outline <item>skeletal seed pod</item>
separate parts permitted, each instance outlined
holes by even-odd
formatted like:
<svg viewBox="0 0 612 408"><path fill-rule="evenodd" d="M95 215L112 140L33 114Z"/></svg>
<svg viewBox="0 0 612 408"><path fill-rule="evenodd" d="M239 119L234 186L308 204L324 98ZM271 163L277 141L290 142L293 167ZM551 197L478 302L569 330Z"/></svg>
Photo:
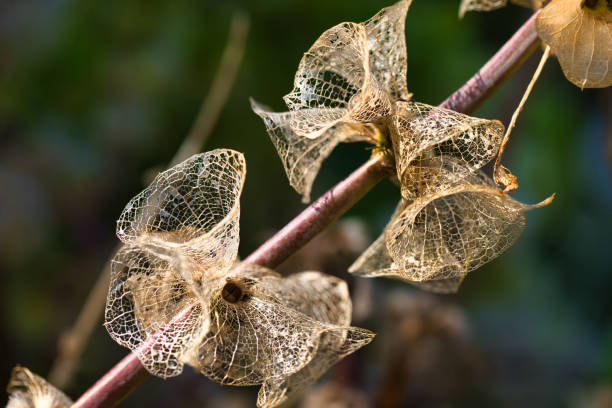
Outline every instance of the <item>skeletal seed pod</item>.
<svg viewBox="0 0 612 408"><path fill-rule="evenodd" d="M7 390L9 394L9 399L7 404L7 408L67 408L72 405L72 401L62 392L50 384L43 378L33 373L25 367L17 366L13 368Z"/></svg>
<svg viewBox="0 0 612 408"><path fill-rule="evenodd" d="M373 333L350 326L351 305L346 284L341 280L316 272L305 272L284 278L273 271L259 266L236 264L238 241L239 198L246 171L244 159L239 152L220 149L193 157L159 175L152 184L128 203L118 222L118 235L125 243L113 260L105 324L112 337L119 343L134 350L145 368L151 373L164 378L180 374L186 362L212 380L226 385L262 385L258 400L259 407L271 407L293 398L323 374L332 364L371 341Z"/></svg>

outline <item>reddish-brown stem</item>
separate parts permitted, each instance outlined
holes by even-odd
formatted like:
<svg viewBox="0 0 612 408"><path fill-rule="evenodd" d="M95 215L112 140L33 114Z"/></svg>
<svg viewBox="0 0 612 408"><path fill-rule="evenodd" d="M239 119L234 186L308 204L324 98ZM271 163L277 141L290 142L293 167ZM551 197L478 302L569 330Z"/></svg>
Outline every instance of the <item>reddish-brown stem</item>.
<svg viewBox="0 0 612 408"><path fill-rule="evenodd" d="M269 239L260 247L244 260L245 263L255 264L272 268L276 267L309 241L332 222L354 205L360 198L383 178L393 173L392 163L385 162L384 155L377 154L314 202L282 229Z"/></svg>
<svg viewBox="0 0 612 408"><path fill-rule="evenodd" d="M471 77L463 86L447 98L440 106L449 109L460 112L469 113L474 111L502 84L506 81L523 62L533 53L540 43L535 27L535 18L540 11L536 11L521 27L476 74Z"/></svg>
<svg viewBox="0 0 612 408"><path fill-rule="evenodd" d="M269 267L275 267L300 248L358 201L363 195L388 174L389 165L382 155L376 155L331 189L308 207L285 227L243 261ZM502 83L512 74L537 47L539 41L535 32L535 16L532 16L502 48L463 86L442 103L441 107L465 113L471 113ZM135 351L131 353L106 374L75 403L72 407L85 408L111 407L115 405L149 375L139 362ZM139 349L150 347L148 340Z"/></svg>

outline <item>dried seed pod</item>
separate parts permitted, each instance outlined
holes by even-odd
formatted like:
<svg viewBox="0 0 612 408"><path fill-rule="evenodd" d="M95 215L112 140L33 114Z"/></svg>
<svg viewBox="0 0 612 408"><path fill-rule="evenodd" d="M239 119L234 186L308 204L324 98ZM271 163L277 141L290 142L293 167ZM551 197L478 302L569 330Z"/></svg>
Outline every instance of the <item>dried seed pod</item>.
<svg viewBox="0 0 612 408"><path fill-rule="evenodd" d="M580 88L602 88L612 85L612 19L612 6L609 0L553 0L540 12L536 19L536 29L543 42L551 47L552 52L556 55L567 79Z"/></svg>
<svg viewBox="0 0 612 408"><path fill-rule="evenodd" d="M375 129L367 124L348 123L336 125L316 139L310 139L295 133L290 126L294 112L279 113L269 111L268 108L251 101L252 108L264 121L269 135L279 154L291 186L302 195L302 201L306 203L310 201L310 197L312 186L323 162L339 143L358 141L373 142Z"/></svg>
<svg viewBox="0 0 612 408"><path fill-rule="evenodd" d="M300 113L290 119L290 128L299 135L311 138L319 137L329 129L340 122L376 122L390 115L393 100L409 98L406 83L405 17L411 0L403 0L390 7L385 8L365 23L342 23L324 32L303 57L296 73L293 90L284 99L290 111Z"/></svg>
<svg viewBox="0 0 612 408"><path fill-rule="evenodd" d="M154 241L166 243L174 249L212 272L229 267L236 257L238 247L239 221L240 206L239 201L246 173L246 164L242 153L227 149L218 149L211 152L195 155L178 165L159 174L147 188L127 203L117 223L117 235L125 243L137 244Z"/></svg>
<svg viewBox="0 0 612 408"><path fill-rule="evenodd" d="M244 265L228 276L225 282L212 294L209 308L210 328L201 343L188 354L186 361L212 380L223 384L236 385L251 385L262 384L258 399L258 407L272 407L290 399L321 376L329 367L345 356L371 341L373 334L367 330L350 327L351 304L346 283L339 279L316 272L304 272L283 278L274 271L254 265Z"/></svg>
<svg viewBox="0 0 612 408"><path fill-rule="evenodd" d="M524 225L524 211L549 204L553 196L536 205L527 205L519 203L497 189L493 181L481 172L464 170L458 173L467 175L444 184L445 189L434 191L401 203L386 228L384 233L348 270L362 276L389 276L399 278L433 291L448 292L455 291L468 273L500 255L518 238ZM420 172L434 174L439 171L443 175L448 168L459 168L459 164L451 158L441 157L430 159L428 169ZM444 177L428 176L443 179Z"/></svg>
<svg viewBox="0 0 612 408"><path fill-rule="evenodd" d="M202 307L202 299L207 299L211 288L210 282L221 278L236 260L239 238L239 199L246 171L243 154L230 150L220 149L195 156L157 176L151 185L129 202L118 221L117 234L125 244L112 261L111 280L105 315L105 325L111 336L120 344L140 353L139 357L142 363L151 373L163 377L175 376L182 372L181 354L207 330L208 322L200 317L209 315ZM146 341L154 344L141 353L139 346Z"/></svg>
<svg viewBox="0 0 612 408"><path fill-rule="evenodd" d="M141 362L152 373L163 378L180 374L186 362L214 381L232 385L263 385L257 403L263 407L272 407L291 398L341 358L371 341L373 333L350 326L351 305L346 282L315 272L305 272L285 278L266 268L246 265L230 270L236 260L238 241L239 198L245 175L245 164L242 154L228 150L216 150L190 159L159 175L148 188L129 202L118 223L118 234L125 243L113 260L111 282L106 311L106 328L116 341L136 352Z"/></svg>
<svg viewBox="0 0 612 408"><path fill-rule="evenodd" d="M7 404L7 408L67 408L72 405L72 401L62 392L50 384L43 378L33 373L25 367L17 366L13 368L7 390L9 394L9 399Z"/></svg>
<svg viewBox="0 0 612 408"><path fill-rule="evenodd" d="M367 141L377 143L377 129L393 112L393 101L410 98L406 83L406 71L405 16L412 0L403 0L392 6L385 8L364 23L342 23L324 32L301 60L296 75L292 92L284 97L290 112L280 113L272 112L267 108L252 102L252 108L264 121L268 132L280 156L291 185L302 195L304 203L310 201L311 187L323 161L340 142Z"/></svg>
<svg viewBox="0 0 612 408"><path fill-rule="evenodd" d="M452 184L488 163L496 156L504 134L504 127L500 121L476 118L449 110L415 102L397 102L390 128L398 174L402 188L402 196L409 200L427 193L443 189L445 185ZM425 172L433 163L423 165L423 161L432 157L444 157L449 159L437 163L444 166L439 171ZM419 171L428 173L418 175Z"/></svg>

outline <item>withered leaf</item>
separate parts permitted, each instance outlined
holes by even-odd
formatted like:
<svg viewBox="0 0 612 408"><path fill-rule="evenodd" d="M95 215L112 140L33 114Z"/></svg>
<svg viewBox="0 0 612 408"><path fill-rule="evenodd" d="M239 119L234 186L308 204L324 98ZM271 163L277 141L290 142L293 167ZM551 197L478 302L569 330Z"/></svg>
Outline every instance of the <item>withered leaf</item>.
<svg viewBox="0 0 612 408"><path fill-rule="evenodd" d="M390 128L398 174L402 187L402 196L408 199L441 189L446 185L464 177L491 161L496 155L503 137L504 127L499 121L476 118L453 111L415 102L397 102L395 111ZM417 162L432 157L446 157L450 159L441 171L419 175Z"/></svg>
<svg viewBox="0 0 612 408"><path fill-rule="evenodd" d="M315 140L298 135L292 130L290 125L294 112L277 113L269 111L267 107L262 106L252 100L251 104L253 111L263 119L270 137L280 157L291 186L302 195L302 202L309 202L312 186L323 162L340 142L361 141L372 142L374 137L374 130L366 124L350 123L337 124Z"/></svg>

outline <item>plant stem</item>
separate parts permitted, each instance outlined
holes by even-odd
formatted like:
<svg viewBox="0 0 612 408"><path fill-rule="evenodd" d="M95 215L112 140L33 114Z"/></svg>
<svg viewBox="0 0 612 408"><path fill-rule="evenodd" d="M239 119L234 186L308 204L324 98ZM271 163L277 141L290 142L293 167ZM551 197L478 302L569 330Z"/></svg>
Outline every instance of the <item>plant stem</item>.
<svg viewBox="0 0 612 408"><path fill-rule="evenodd" d="M448 97L440 106L449 109L465 113L470 113L474 111L508 79L514 72L537 48L541 44L535 28L535 20L539 9L522 26L498 51L489 61L458 90Z"/></svg>
<svg viewBox="0 0 612 408"><path fill-rule="evenodd" d="M295 252L353 205L368 191L389 173L389 164L383 155L375 155L345 179L333 187L243 261L273 268ZM470 113L489 97L525 60L537 47L539 41L535 31L535 14L525 23L495 55L463 86L439 106L465 113ZM73 408L94 408L115 406L149 375L140 364L135 351L128 355L106 374L73 404ZM148 342L144 342L138 349L149 347Z"/></svg>

